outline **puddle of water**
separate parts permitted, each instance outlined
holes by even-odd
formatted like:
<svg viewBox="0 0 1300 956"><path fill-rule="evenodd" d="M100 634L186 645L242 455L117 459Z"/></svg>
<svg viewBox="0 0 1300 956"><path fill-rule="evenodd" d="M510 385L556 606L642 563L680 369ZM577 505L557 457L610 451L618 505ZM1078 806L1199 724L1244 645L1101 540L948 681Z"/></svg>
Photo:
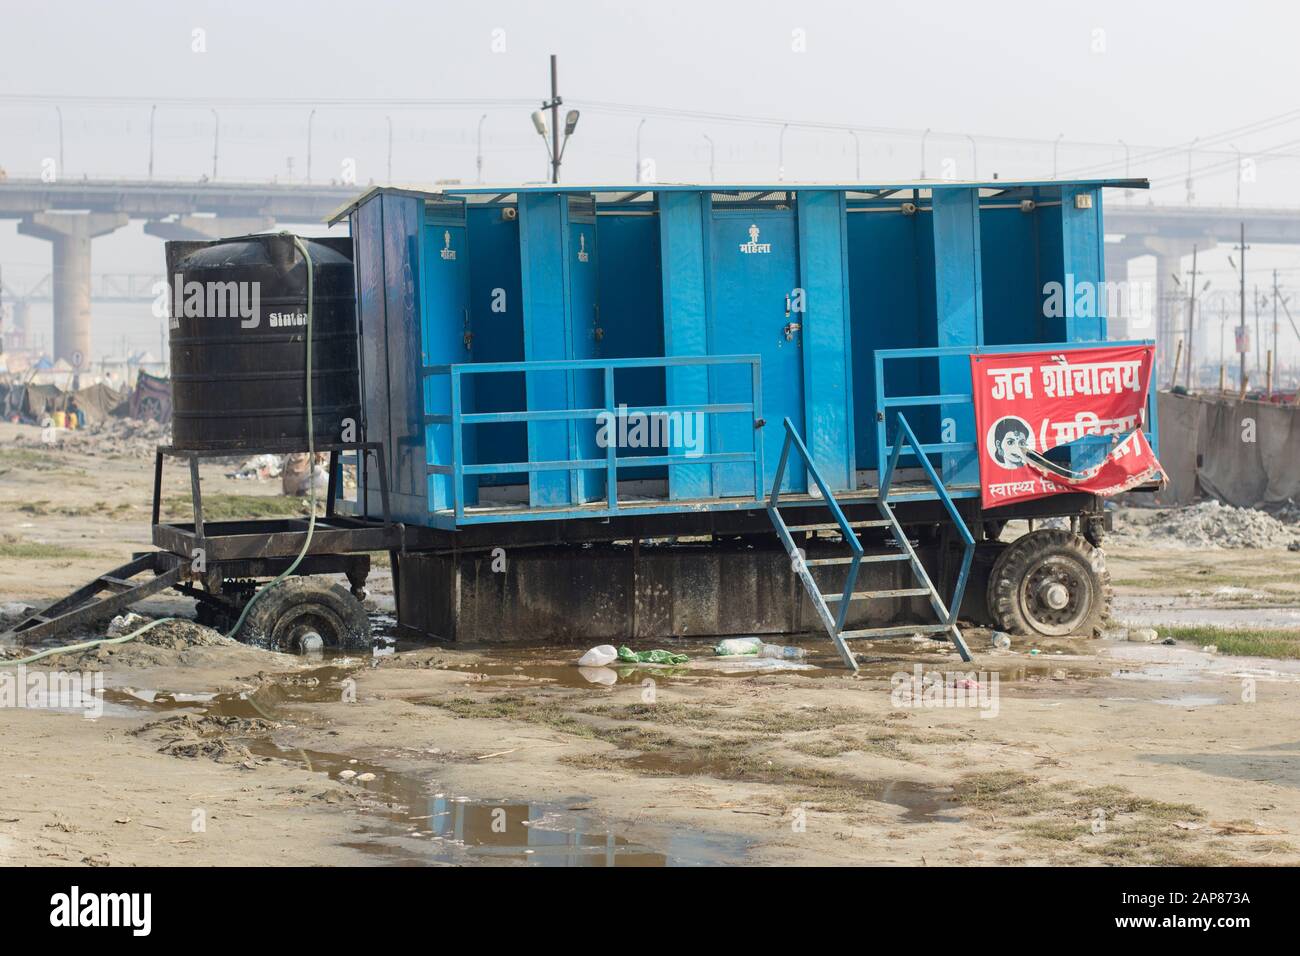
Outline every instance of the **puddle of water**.
<svg viewBox="0 0 1300 956"><path fill-rule="evenodd" d="M236 738L257 756L298 764L363 791L379 802L362 829L368 840L343 844L395 864L506 862L543 866L670 866L715 865L739 862L749 843L738 838L694 832L676 832L667 839L668 849L657 849L632 842L601 823L578 804L540 803L481 799L439 792L421 777L335 753L281 746L268 737ZM289 683L266 684L253 693L176 694L160 690L106 689L105 700L134 715L142 709L241 718L291 719L285 704L340 701L343 682L355 669L333 665L279 677Z"/></svg>
<svg viewBox="0 0 1300 956"><path fill-rule="evenodd" d="M957 807L950 788L936 787L905 780L862 781L862 795L868 799L896 806L904 810L903 820L909 822L930 823L934 822L955 823L962 819L951 812ZM765 781L761 774L737 774L734 767L723 758L706 756L682 756L679 752L651 751L638 753L623 760L619 763L651 776L712 776L721 779L757 782Z"/></svg>

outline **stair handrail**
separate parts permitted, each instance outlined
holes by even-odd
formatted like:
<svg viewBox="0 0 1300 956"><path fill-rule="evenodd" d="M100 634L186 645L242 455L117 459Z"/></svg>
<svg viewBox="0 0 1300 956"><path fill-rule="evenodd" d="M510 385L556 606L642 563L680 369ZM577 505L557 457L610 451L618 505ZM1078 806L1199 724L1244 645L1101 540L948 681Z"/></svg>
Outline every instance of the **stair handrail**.
<svg viewBox="0 0 1300 956"><path fill-rule="evenodd" d="M835 623L836 632L843 629L864 552L864 548L834 496L832 491L819 470L790 418L784 418L785 438L769 498L767 509L772 520L782 534L783 539L789 539L789 534L784 521L778 510L780 491L792 446L803 459L807 471L820 491L822 498L840 529L843 538L850 546L853 553Z"/></svg>
<svg viewBox="0 0 1300 956"><path fill-rule="evenodd" d="M947 624L955 625L967 584L975 550L975 540L947 490L921 446L904 414L900 412L896 415L897 431L893 448L884 474L880 483L878 500L883 508L888 509L888 496L898 461L903 451L904 444L908 444L949 515L965 544L962 565L951 600L947 605Z"/></svg>

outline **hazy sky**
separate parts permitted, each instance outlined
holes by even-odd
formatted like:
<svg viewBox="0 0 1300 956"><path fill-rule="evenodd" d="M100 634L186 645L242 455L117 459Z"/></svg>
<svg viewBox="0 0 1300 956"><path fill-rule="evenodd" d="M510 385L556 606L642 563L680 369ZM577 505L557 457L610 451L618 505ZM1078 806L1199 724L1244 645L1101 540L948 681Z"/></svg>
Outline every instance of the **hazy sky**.
<svg viewBox="0 0 1300 956"><path fill-rule="evenodd" d="M351 160L359 182L385 179L391 116L393 179L404 182L475 178L476 130L483 114L484 179L504 182L541 178L547 157L527 115L548 92L548 53L560 54L561 93L584 114L565 159L567 181L629 181L635 176L637 129L657 180L708 180L711 137L718 181L775 180L782 122L795 123L784 135L786 180L849 179L860 162L864 180L911 178L921 173L921 131L929 127L925 164L929 176L1044 177L1057 165L1062 175L1123 175L1127 141L1132 173L1152 177L1158 202L1185 203L1189 142L1197 203L1236 202L1236 147L1254 161L1254 179L1241 184L1241 202L1300 204L1300 112L1295 103L1295 8L1276 3L778 2L347 2L128 0L36 3L0 0L0 165L13 177L34 175L59 149L55 100L63 111L64 176L146 176L150 106L156 102L155 178L194 179L212 172L215 105L220 121L219 178L301 180L306 174L308 116L314 105L312 179L336 179ZM148 271L161 261L161 247L135 224L95 243L95 271ZM0 221L0 262L18 285L48 272L48 245L16 236L14 223ZM412 100L497 100L451 108Z"/></svg>

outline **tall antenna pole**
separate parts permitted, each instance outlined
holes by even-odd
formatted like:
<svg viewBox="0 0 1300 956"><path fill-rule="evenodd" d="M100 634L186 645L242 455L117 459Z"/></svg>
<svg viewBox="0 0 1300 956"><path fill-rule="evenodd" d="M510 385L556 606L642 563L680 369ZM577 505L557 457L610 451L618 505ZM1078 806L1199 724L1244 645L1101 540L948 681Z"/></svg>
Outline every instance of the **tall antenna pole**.
<svg viewBox="0 0 1300 956"><path fill-rule="evenodd" d="M1245 258L1246 246L1244 238L1244 220L1240 225L1240 240L1239 249L1241 257L1240 270L1240 312L1239 335L1244 336L1246 332L1245 314ZM1246 370L1247 354L1245 350L1240 349L1240 386L1244 390L1246 383Z"/></svg>
<svg viewBox="0 0 1300 956"><path fill-rule="evenodd" d="M1194 243L1188 317L1187 348L1187 366L1185 374L1185 387L1187 391L1191 391L1193 380L1192 370L1194 337L1195 329L1194 322L1197 288L1197 247Z"/></svg>
<svg viewBox="0 0 1300 956"><path fill-rule="evenodd" d="M1278 379L1280 379L1280 358L1278 336L1278 299L1277 270L1273 269L1273 363L1275 368L1279 369Z"/></svg>

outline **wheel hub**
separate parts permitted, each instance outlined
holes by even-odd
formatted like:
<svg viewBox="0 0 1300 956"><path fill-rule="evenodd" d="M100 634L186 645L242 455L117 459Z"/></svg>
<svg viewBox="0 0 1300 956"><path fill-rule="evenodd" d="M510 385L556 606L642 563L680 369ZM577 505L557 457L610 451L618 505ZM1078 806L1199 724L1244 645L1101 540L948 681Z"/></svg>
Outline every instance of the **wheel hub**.
<svg viewBox="0 0 1300 956"><path fill-rule="evenodd" d="M1085 569L1065 557L1055 556L1045 560L1026 575L1021 588L1021 602L1025 614L1039 632L1053 636L1063 636L1073 633L1089 613L1094 596L1091 581Z"/></svg>
<svg viewBox="0 0 1300 956"><path fill-rule="evenodd" d="M1068 606L1070 596L1068 588L1058 581L1052 581L1044 584L1040 590L1039 599L1046 606L1054 610L1061 610Z"/></svg>

